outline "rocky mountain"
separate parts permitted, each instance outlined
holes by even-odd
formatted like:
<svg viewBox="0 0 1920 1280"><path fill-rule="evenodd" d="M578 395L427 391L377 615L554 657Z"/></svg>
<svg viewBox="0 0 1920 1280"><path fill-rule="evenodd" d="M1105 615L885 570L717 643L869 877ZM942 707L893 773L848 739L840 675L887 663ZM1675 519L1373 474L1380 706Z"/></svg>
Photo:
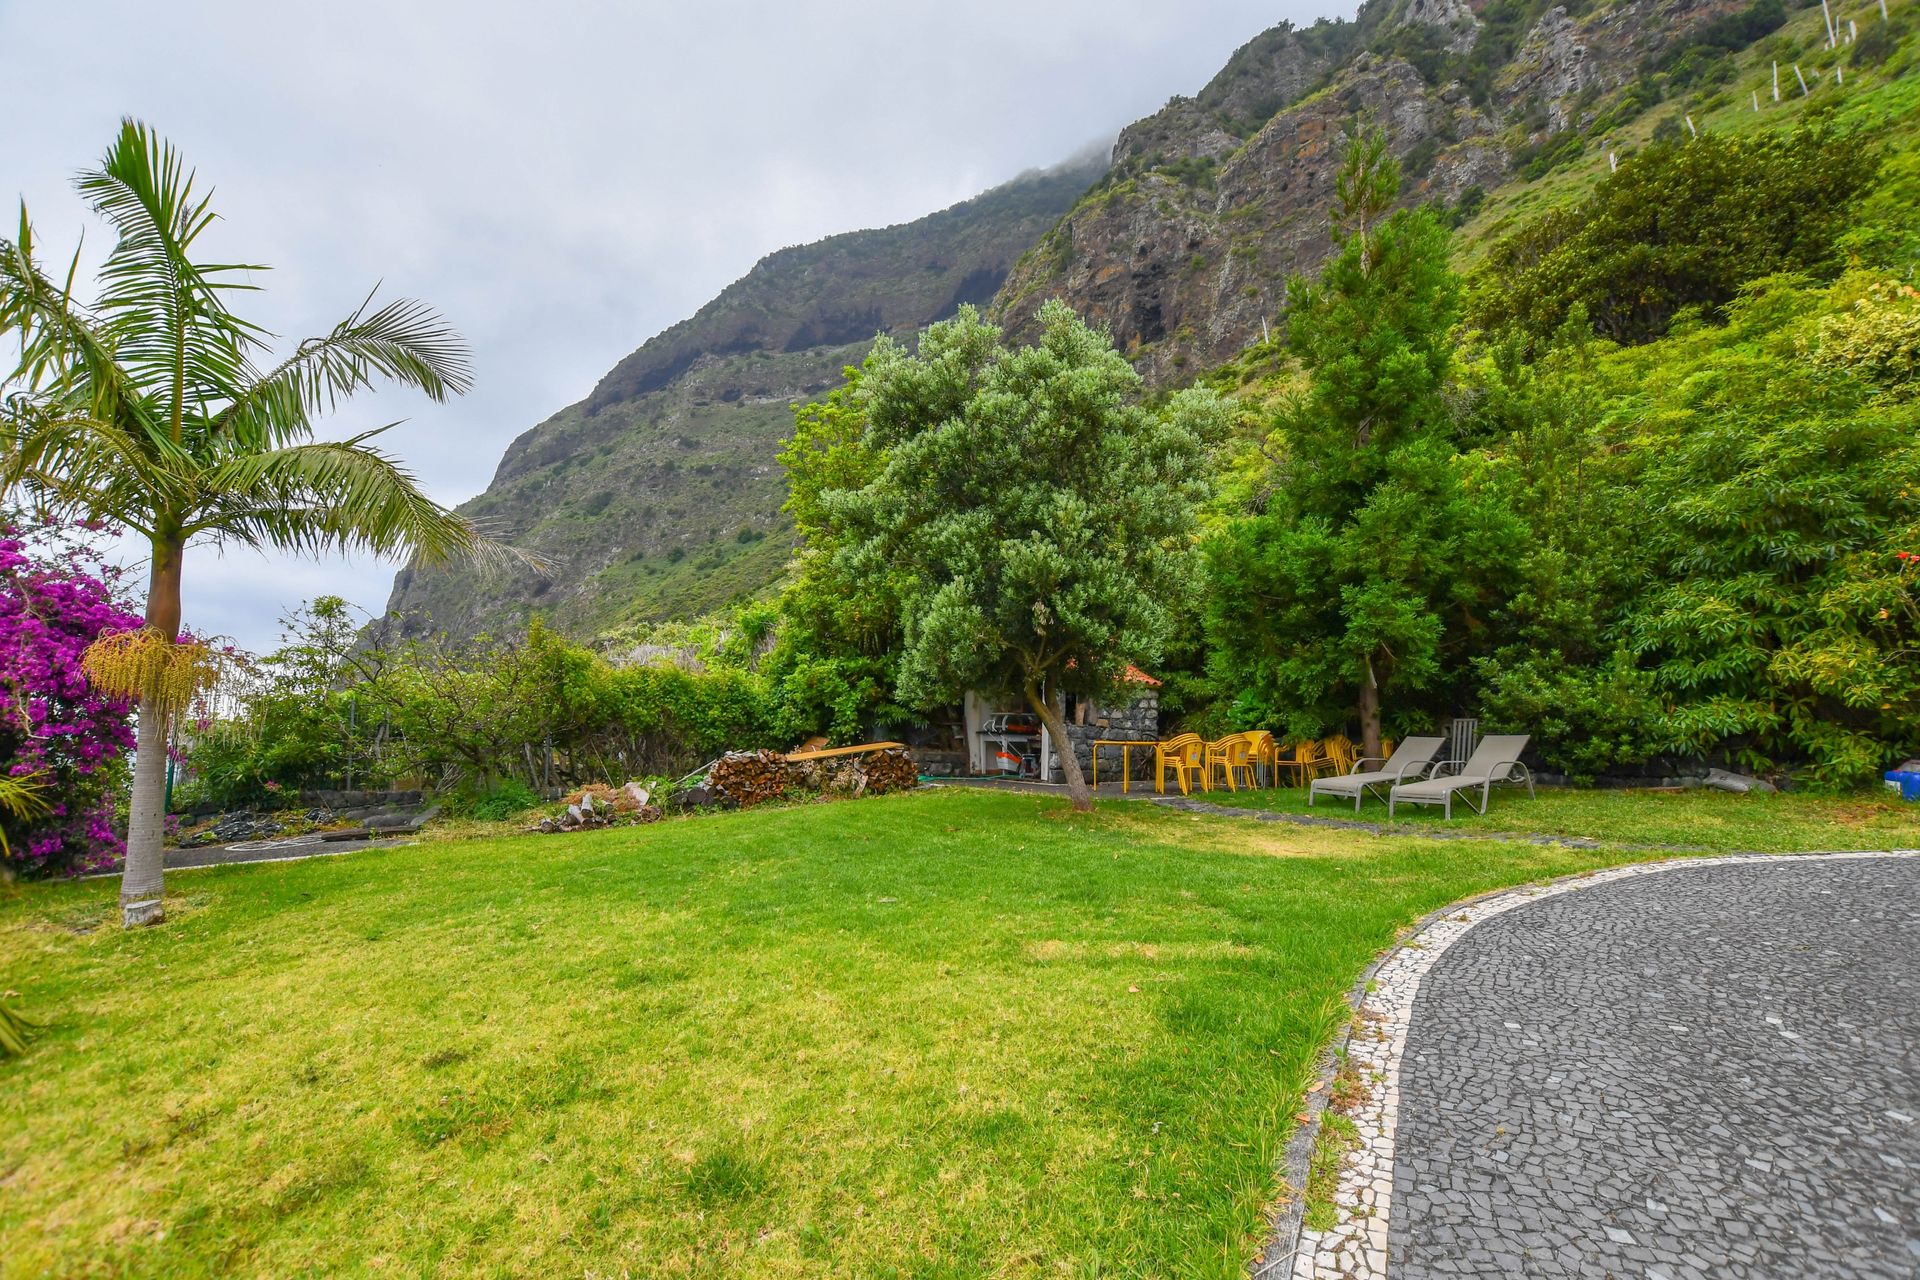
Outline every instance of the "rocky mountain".
<svg viewBox="0 0 1920 1280"><path fill-rule="evenodd" d="M881 332L906 334L953 313L962 303L989 304L1014 263L1105 170L1105 155L1024 177L913 223L847 234L771 254L689 319L658 334L613 368L587 396L521 435L509 446L485 492L460 508L499 536L542 557L549 567L483 578L470 569L409 566L397 575L387 612L404 635L440 630L461 634L515 626L534 611L571 633L600 634L626 623L707 613L776 579L791 550L776 448L792 426L790 404L823 393Z"/></svg>
<svg viewBox="0 0 1920 1280"><path fill-rule="evenodd" d="M1405 174L1401 203L1434 202L1466 212L1541 156L1562 156L1605 141L1583 136L1648 66L1707 24L1746 7L1744 0L1631 0L1587 8L1582 17L1544 0L1373 0L1350 22L1274 28L1239 51L1212 83L1122 131L1108 173L1015 268L994 307L995 316L1020 334L1041 301L1055 296L1110 327L1117 342L1153 384L1175 383L1236 355L1283 309L1288 276L1316 269L1332 250L1328 213L1346 138L1368 122L1384 130Z"/></svg>
<svg viewBox="0 0 1920 1280"><path fill-rule="evenodd" d="M771 255L690 319L656 336L615 367L588 396L515 440L487 491L462 508L553 566L486 582L463 570L403 570L388 607L405 629L465 632L513 624L535 610L574 633L603 634L626 623L700 614L769 586L790 553L776 445L790 427L789 403L825 391L879 332L907 333L972 301L1023 337L1041 301L1056 296L1109 329L1153 386L1176 385L1236 356L1282 314L1288 277L1315 269L1332 251L1328 214L1346 139L1363 124L1382 127L1404 171L1402 203L1434 202L1467 226L1462 245L1481 242L1507 218L1537 205L1546 174L1646 138L1650 107L1669 94L1704 103L1733 73L1728 56L1784 22L1783 0L1366 0L1353 20L1275 26L1240 48L1207 86L1125 129L1105 161L1029 176L913 224L843 235Z"/></svg>

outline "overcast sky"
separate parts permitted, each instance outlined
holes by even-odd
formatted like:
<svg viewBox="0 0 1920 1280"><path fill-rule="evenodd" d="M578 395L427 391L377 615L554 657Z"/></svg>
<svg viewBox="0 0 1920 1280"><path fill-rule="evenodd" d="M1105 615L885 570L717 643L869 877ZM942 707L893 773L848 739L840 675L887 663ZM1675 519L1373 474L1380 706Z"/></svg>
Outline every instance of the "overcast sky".
<svg viewBox="0 0 1920 1280"><path fill-rule="evenodd" d="M474 346L477 388L445 408L401 390L367 394L329 424L329 436L405 417L388 438L438 499L455 504L482 490L510 439L581 396L624 354L693 311L769 251L847 230L908 221L1107 138L1175 93L1194 93L1241 43L1277 21L1352 11L1329 0L895 0L891 3L788 0L605 4L329 0L324 4L123 0L0 0L9 114L0 142L0 198L25 197L47 257L65 256L83 227L101 252L105 234L66 186L72 171L99 158L123 114L143 118L182 148L225 220L209 237L215 258L271 264L249 314L290 339L327 329L375 284L438 306ZM306 562L205 550L186 564L187 621L198 630L270 647L279 614L307 597L333 592L377 612L386 601L394 566L369 560Z"/></svg>

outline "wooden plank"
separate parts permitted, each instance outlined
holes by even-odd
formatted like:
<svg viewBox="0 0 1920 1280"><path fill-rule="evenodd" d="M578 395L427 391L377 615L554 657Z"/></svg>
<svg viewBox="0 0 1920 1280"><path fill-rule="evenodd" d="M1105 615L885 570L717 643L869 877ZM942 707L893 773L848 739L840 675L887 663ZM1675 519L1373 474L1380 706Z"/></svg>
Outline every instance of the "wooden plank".
<svg viewBox="0 0 1920 1280"><path fill-rule="evenodd" d="M805 761L853 755L894 748L905 749L905 743L887 741L791 753L785 756L788 761Z"/></svg>

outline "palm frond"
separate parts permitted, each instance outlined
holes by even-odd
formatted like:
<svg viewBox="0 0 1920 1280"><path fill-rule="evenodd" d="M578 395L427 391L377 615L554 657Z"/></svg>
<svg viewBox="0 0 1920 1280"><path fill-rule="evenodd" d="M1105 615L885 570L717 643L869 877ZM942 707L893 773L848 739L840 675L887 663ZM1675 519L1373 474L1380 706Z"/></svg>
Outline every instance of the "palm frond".
<svg viewBox="0 0 1920 1280"><path fill-rule="evenodd" d="M214 421L212 430L230 434L243 445L287 445L308 435L312 414L334 407L381 376L419 389L438 403L472 388L469 348L437 312L414 299L398 299L369 314L371 295L326 336L305 340L287 360L252 382Z"/></svg>
<svg viewBox="0 0 1920 1280"><path fill-rule="evenodd" d="M86 413L106 420L141 416L143 400L117 361L110 336L72 296L72 281L78 258L78 248L65 285L56 284L34 261L34 232L22 202L17 240L0 240L0 334L16 334L20 352L14 368L0 380L0 394L83 405Z"/></svg>
<svg viewBox="0 0 1920 1280"><path fill-rule="evenodd" d="M435 503L422 492L412 474L396 459L365 443L376 431L346 441L299 444L231 457L207 474L208 513L185 532L235 537L254 545L311 554L332 550L363 550L386 556L413 554L431 563L458 557L495 566L515 560L531 564L532 558L485 535L465 518Z"/></svg>
<svg viewBox="0 0 1920 1280"><path fill-rule="evenodd" d="M265 330L230 313L221 294L255 287L233 276L265 268L234 264L197 263L188 255L193 244L214 220L209 197L195 197L193 172L186 170L178 151L140 123L128 118L98 169L83 171L75 180L76 189L115 229L118 238L101 271L103 291L95 307L113 338L119 360L165 405L173 434L178 438L188 417L207 417L212 406L230 400L249 379L248 350L262 345Z"/></svg>
<svg viewBox="0 0 1920 1280"><path fill-rule="evenodd" d="M42 1029L44 1025L0 1003L0 1057L15 1057L24 1055L28 1048L28 1041L33 1034Z"/></svg>
<svg viewBox="0 0 1920 1280"><path fill-rule="evenodd" d="M23 823L50 814L54 806L46 797L49 789L45 770L40 770L22 776L0 775L0 811ZM5 1038L5 1017L0 1017L0 1050L16 1053L22 1051L19 1047L8 1044ZM0 853L11 857L12 849L4 828L0 825ZM0 1015L6 1012L0 1005Z"/></svg>
<svg viewBox="0 0 1920 1280"><path fill-rule="evenodd" d="M0 491L18 490L41 508L66 515L109 520L150 535L149 512L190 502L193 491L192 466L167 466L169 459L149 453L150 441L132 436L116 424L84 416L62 416L28 403L14 402L0 407Z"/></svg>

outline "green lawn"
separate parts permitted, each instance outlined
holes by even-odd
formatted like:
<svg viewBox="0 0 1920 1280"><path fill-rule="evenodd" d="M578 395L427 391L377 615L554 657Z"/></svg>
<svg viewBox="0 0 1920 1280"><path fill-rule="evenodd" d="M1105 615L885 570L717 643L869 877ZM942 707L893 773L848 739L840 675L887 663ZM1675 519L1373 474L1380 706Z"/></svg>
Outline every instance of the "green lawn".
<svg viewBox="0 0 1920 1280"><path fill-rule="evenodd" d="M1920 805L1904 802L1888 791L1845 796L1733 794L1705 789L1674 791L1540 788L1531 800L1523 787L1496 787L1486 816L1477 816L1463 800L1456 799L1450 822L1438 807L1402 806L1394 814L1396 829L1410 832L1446 828L1491 834L1522 833L1585 837L1626 844L1669 844L1719 851L1799 852L1844 849L1920 848ZM1207 793L1198 798L1228 806L1351 819L1356 817L1351 799L1323 796L1309 809L1306 788L1286 787L1269 790ZM1369 796L1357 816L1363 821L1387 822L1387 805Z"/></svg>
<svg viewBox="0 0 1920 1280"><path fill-rule="evenodd" d="M567 837L510 837L171 875L170 922L128 935L112 924L112 882L28 886L0 895L0 984L17 1008L54 1024L24 1059L0 1065L8 1105L0 1124L0 1255L7 1275L1238 1276L1258 1244L1302 1081L1358 970L1404 923L1465 893L1618 861L1623 856L1479 842L1414 841L1249 824L1120 803L1077 819L1051 798L951 791L721 816Z"/></svg>

